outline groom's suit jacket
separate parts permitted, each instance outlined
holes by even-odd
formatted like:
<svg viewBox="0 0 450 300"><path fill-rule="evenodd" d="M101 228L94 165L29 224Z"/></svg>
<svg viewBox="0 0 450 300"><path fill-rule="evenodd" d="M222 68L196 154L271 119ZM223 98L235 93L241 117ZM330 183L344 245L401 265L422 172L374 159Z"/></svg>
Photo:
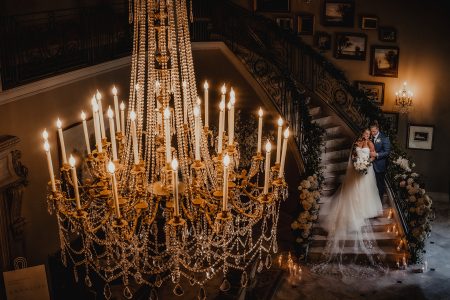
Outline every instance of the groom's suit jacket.
<svg viewBox="0 0 450 300"><path fill-rule="evenodd" d="M388 158L390 153L391 147L390 141L388 137L381 132L379 132L379 134L377 138L373 138L372 140L373 144L374 142L375 150L378 155L374 161L373 162L374 171L378 173L382 173L386 172Z"/></svg>

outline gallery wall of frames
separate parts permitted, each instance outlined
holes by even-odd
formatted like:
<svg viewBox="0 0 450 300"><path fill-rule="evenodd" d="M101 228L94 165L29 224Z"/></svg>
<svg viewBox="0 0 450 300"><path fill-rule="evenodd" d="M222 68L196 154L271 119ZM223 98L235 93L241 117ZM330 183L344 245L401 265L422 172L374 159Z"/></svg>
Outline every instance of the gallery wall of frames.
<svg viewBox="0 0 450 300"><path fill-rule="evenodd" d="M374 1L356 0L232 0L236 3L274 20L281 27L295 34L304 41L312 46L336 66L345 72L346 77L358 87L369 93L374 101L393 121L398 140L418 162L419 170L428 177L427 183L430 190L448 193L450 188L450 163L449 154L450 124L448 102L450 95L450 71L449 42L442 40L448 33L450 22L447 16L450 11L448 4L441 0L426 2L415 0L401 0L397 1L381 0ZM414 95L413 106L408 114L399 114L395 104L395 93L400 90L405 80Z"/></svg>

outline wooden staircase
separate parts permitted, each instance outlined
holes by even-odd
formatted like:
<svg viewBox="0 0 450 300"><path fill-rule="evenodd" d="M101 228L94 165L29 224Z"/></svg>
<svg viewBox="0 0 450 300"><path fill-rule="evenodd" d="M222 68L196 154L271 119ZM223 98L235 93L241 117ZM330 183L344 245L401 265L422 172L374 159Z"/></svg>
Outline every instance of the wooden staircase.
<svg viewBox="0 0 450 300"><path fill-rule="evenodd" d="M325 112L321 106L310 105L310 113L313 119L313 122L322 127L326 131L322 156L322 163L324 179L323 185L322 196L320 200L321 207L318 222L314 225L313 230L312 242L310 244L308 252L308 260L312 262L319 262L325 259L323 255L327 241L327 233L322 226L321 222L324 218L331 200L330 196L334 194L344 179L352 144L354 138L345 127L345 123L337 116L331 112ZM379 254L379 259L391 266L395 266L398 260L400 263L404 254L404 246L397 250L402 232L395 216L395 210L391 209L391 205L385 196L383 207L384 211L382 216L370 220L374 238L377 244L378 248L373 254ZM353 261L362 253L353 247L353 242L350 238L346 243L344 247L343 258ZM364 255L361 255L361 260L364 261Z"/></svg>

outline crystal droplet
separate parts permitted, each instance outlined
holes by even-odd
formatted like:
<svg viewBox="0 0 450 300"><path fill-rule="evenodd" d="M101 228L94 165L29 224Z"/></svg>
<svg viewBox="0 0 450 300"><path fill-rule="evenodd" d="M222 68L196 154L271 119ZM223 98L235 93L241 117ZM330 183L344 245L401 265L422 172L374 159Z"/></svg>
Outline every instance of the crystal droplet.
<svg viewBox="0 0 450 300"><path fill-rule="evenodd" d="M241 276L241 285L242 287L246 287L247 286L248 278L247 273L248 272L244 271Z"/></svg>
<svg viewBox="0 0 450 300"><path fill-rule="evenodd" d="M257 272L260 273L263 269L264 265L262 260L261 259L257 268Z"/></svg>
<svg viewBox="0 0 450 300"><path fill-rule="evenodd" d="M240 258L238 255L235 259L236 266L237 265L241 264L240 263Z"/></svg>
<svg viewBox="0 0 450 300"><path fill-rule="evenodd" d="M126 299L132 299L133 297L133 295L131 291L127 285L123 291L123 294Z"/></svg>
<svg viewBox="0 0 450 300"><path fill-rule="evenodd" d="M79 279L78 277L78 273L75 267L73 270L75 282L77 283Z"/></svg>
<svg viewBox="0 0 450 300"><path fill-rule="evenodd" d="M137 284L142 284L143 280L142 276L140 272L137 272L134 276L135 280Z"/></svg>
<svg viewBox="0 0 450 300"><path fill-rule="evenodd" d="M149 298L148 300L158 300L158 295L155 289L152 289L150 293Z"/></svg>
<svg viewBox="0 0 450 300"><path fill-rule="evenodd" d="M278 251L278 245L276 239L275 239L273 243L273 253L275 253L275 255Z"/></svg>
<svg viewBox="0 0 450 300"><path fill-rule="evenodd" d="M189 282L192 287L195 283L195 278L190 278L189 281Z"/></svg>
<svg viewBox="0 0 450 300"><path fill-rule="evenodd" d="M86 274L85 281L86 286L91 287L92 285L92 283L89 276L87 275Z"/></svg>
<svg viewBox="0 0 450 300"><path fill-rule="evenodd" d="M182 288L180 284L176 284L176 285L173 290L173 293L177 296L182 296L184 294L184 290Z"/></svg>
<svg viewBox="0 0 450 300"><path fill-rule="evenodd" d="M201 286L201 287L198 294L198 300L206 300L206 292L203 286Z"/></svg>
<svg viewBox="0 0 450 300"><path fill-rule="evenodd" d="M104 291L103 293L106 299L108 300L110 299L112 294L110 288L109 283L107 283L104 287Z"/></svg>
<svg viewBox="0 0 450 300"><path fill-rule="evenodd" d="M229 282L226 278L224 278L221 285L220 286L220 290L224 292L229 291L231 287L231 284Z"/></svg>
<svg viewBox="0 0 450 300"><path fill-rule="evenodd" d="M158 288L161 287L162 283L162 280L159 274L156 276L155 284Z"/></svg>
<svg viewBox="0 0 450 300"><path fill-rule="evenodd" d="M272 265L272 258L270 254L269 253L266 257L265 265L267 269L270 269Z"/></svg>

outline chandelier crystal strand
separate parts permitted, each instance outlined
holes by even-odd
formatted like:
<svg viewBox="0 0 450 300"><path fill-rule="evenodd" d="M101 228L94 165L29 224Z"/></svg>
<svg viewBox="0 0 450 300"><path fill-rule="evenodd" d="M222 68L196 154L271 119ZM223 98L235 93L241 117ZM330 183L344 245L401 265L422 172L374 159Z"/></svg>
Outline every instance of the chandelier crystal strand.
<svg viewBox="0 0 450 300"><path fill-rule="evenodd" d="M61 257L65 266L69 260L74 267L74 276L78 277L77 268L86 269L85 284L91 286L92 271L105 281L104 297L111 298L110 282L120 279L124 286L123 295L127 298L133 297L130 280L156 288L169 280L175 285L174 294L184 294L181 278L185 278L192 284L203 285L221 271L223 278L221 289L228 289L227 275L231 269L242 271L241 284L245 286L248 280L247 270L252 263L256 263L258 272L271 265L270 253L277 251L276 235L280 203L288 196L282 168L271 168L270 155L256 153L248 170L239 170L239 151L237 141L233 141L234 121L230 116L229 140L222 136L223 151L209 151L208 137L213 135L203 125L199 105L189 34L189 18L185 1L166 0L136 1L130 2L134 32L128 107L120 126L121 130L116 132L111 125L109 139L99 139L99 129L98 103L93 99L94 116L97 141L96 149L89 152L80 169L72 159L60 169L60 180L56 180L51 168L49 167L50 180L47 190L47 199L50 212L56 212L61 245ZM51 166L47 131L43 136L49 166ZM108 109L110 123L114 124L112 111ZM82 176L78 177L74 169L83 170ZM70 244L75 236L80 242ZM284 167L284 151L280 161Z"/></svg>

